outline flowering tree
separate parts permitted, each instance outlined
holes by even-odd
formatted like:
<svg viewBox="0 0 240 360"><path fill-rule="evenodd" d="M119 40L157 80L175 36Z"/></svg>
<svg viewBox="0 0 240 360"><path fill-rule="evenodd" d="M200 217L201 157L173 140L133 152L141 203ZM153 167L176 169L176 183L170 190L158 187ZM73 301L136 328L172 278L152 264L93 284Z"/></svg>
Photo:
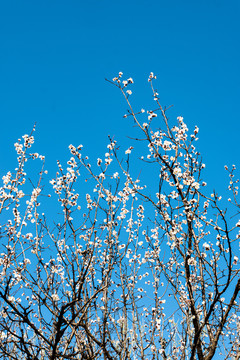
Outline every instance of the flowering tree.
<svg viewBox="0 0 240 360"><path fill-rule="evenodd" d="M155 103L154 111L134 111L129 100L132 78L122 81L122 72L110 82L122 91L128 105L127 117L132 118L140 134L136 144L139 166L132 145L122 154L115 140L109 138L108 149L103 159L98 158L95 165L91 165L87 156L83 155L82 146L68 146L71 154L66 169L58 162L58 171L55 178L49 181L53 190L51 195L46 181L47 175L44 165L45 157L31 151L34 140L33 133L26 135L15 144L18 165L14 172L9 172L2 178L3 184L0 190L1 235L0 268L0 354L2 359L110 359L192 359L207 360L214 359L240 359L240 322L239 295L240 287L238 258L240 231L240 220L233 221L233 208L237 214L239 210L238 189L234 166L230 169L226 168L230 178L229 189L231 193L228 212L221 204L221 197L216 193L209 194L202 176L204 165L194 145L197 139L198 127L190 136L182 117L178 117L176 125L171 126L153 83L155 76L151 73L149 79ZM132 176L137 167L150 185L144 186L138 177ZM84 186L83 178L87 182L87 193L78 193ZM36 177L36 167L39 160L42 164ZM27 170L31 174L37 179L28 180ZM52 207L55 212L47 210L53 202L58 203ZM144 176L151 172L151 178Z"/></svg>

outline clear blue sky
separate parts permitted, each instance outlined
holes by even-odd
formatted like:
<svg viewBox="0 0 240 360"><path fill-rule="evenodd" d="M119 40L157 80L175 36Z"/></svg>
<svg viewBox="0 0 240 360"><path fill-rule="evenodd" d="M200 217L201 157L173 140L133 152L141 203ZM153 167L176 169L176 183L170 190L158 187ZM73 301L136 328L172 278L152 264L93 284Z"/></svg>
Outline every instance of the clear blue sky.
<svg viewBox="0 0 240 360"><path fill-rule="evenodd" d="M134 78L133 97L136 108L146 107L151 96L147 81L148 74L152 71L158 75L157 88L163 105L175 104L169 115L174 120L178 114L183 116L191 128L196 124L200 127L199 146L206 164L206 173L211 185L218 187L224 174L223 165L235 163L240 166L239 144L240 120L239 116L240 60L240 2L235 0L182 1L112 0L72 0L44 1L8 0L0 3L0 34L1 38L0 53L0 109L1 123L0 166L3 172L15 168L13 144L20 136L30 132L36 121L37 125L35 151L46 155L48 168L55 170L56 159L64 162L68 157L68 144L82 144L93 159L104 153L108 134L113 135L125 146L128 142L126 136L135 132L127 119L122 119L126 106L117 89L105 82L104 78L112 78L121 70L125 76Z"/></svg>

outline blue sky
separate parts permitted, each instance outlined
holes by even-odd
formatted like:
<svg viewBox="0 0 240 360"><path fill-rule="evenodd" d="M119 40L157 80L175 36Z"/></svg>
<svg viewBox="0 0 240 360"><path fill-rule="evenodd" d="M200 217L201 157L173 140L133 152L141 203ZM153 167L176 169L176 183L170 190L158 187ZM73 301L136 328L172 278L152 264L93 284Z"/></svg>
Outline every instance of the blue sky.
<svg viewBox="0 0 240 360"><path fill-rule="evenodd" d="M151 70L158 76L156 85L163 105L175 105L168 115L174 123L177 115L182 115L191 129L197 124L200 128L198 145L206 165L206 178L212 187L223 189L223 179L228 181L222 165L234 163L239 166L239 126L240 49L239 45L240 23L240 2L233 0L229 2L221 0L191 1L102 0L74 1L16 1L9 0L0 4L0 34L1 38L0 75L0 113L1 119L0 166L3 173L14 168L16 164L13 143L21 136L31 131L33 124L37 122L35 151L46 155L48 168L55 172L57 158L63 162L69 157L68 144L82 144L92 160L105 152L108 134L113 135L124 148L130 143L126 135L135 135L130 119L122 119L127 107L117 89L105 81L105 77L111 79L121 70L125 76L134 78L132 99L136 110L151 104L151 95L147 78Z"/></svg>

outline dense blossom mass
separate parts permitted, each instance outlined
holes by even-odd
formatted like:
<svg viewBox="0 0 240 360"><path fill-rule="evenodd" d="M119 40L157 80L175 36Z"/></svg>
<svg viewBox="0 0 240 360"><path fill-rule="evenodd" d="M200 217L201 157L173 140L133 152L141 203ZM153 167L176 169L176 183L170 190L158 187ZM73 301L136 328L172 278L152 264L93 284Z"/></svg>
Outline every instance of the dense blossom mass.
<svg viewBox="0 0 240 360"><path fill-rule="evenodd" d="M70 157L65 168L58 160L56 177L49 180L44 156L32 152L34 128L30 135L25 135L15 143L17 158L17 168L3 175L0 191L1 235L0 254L0 355L2 359L52 359L104 359L115 360L140 359L144 360L157 359L185 360L240 359L239 261L238 257L240 232L238 189L238 181L235 177L236 167L224 167L229 176L227 203L215 192L209 190L203 178L204 163L195 145L199 130L196 125L191 135L182 117L178 117L176 123L172 125L167 117L167 110L161 106L158 93L153 84L156 77L152 72L148 79L152 89L154 110L134 110L130 102L132 78L123 81L121 72L110 82L119 89L127 102L128 110L124 117L133 121L138 133L135 143L124 150L110 137L105 154L91 163L82 146L69 145ZM135 177L136 168L141 175Z"/></svg>

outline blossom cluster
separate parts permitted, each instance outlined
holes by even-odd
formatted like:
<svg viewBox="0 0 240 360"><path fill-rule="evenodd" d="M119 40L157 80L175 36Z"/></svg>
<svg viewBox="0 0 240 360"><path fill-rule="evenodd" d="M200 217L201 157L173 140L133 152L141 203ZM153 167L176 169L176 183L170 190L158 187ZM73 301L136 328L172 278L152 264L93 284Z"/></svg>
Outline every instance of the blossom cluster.
<svg viewBox="0 0 240 360"><path fill-rule="evenodd" d="M239 349L240 329L240 311L238 298L240 290L239 273L239 256L240 220L225 211L222 197L208 190L203 179L205 166L195 145L199 130L195 125L191 135L183 117L177 117L176 124L172 125L160 103L158 90L154 88L155 75L151 72L148 80L153 92L154 110L141 110L135 112L129 101L133 79L121 80L124 75L120 72L111 82L120 89L129 107L126 117L132 117L137 130L136 142L128 145L124 150L111 138L105 152L92 162L84 153L83 146L69 145L70 157L65 167L58 160L56 176L46 182L47 170L44 170L44 157L30 150L34 142L33 134L25 135L15 144L18 166L15 171L9 171L2 176L2 186L0 190L0 211L3 220L1 224L0 271L0 356L12 355L17 358L81 359L85 358L108 359L119 358L164 359L195 358L197 353L199 358L210 357L211 353L225 351L227 357L236 355ZM231 196L228 205L239 210L238 185L234 166L228 171ZM33 163L37 158L40 162L39 178L34 187L27 172L26 162Z"/></svg>

